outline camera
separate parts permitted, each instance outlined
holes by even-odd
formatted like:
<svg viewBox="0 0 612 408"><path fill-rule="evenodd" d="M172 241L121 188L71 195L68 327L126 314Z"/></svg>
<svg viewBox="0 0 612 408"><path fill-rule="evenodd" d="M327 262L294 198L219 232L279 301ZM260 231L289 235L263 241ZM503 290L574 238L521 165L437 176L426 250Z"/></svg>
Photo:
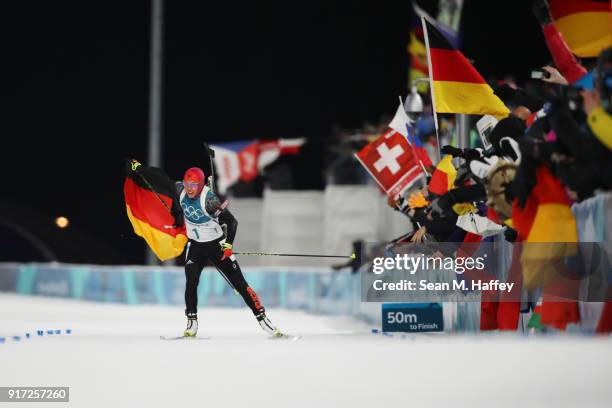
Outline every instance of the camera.
<svg viewBox="0 0 612 408"><path fill-rule="evenodd" d="M546 79L550 78L550 74L548 71L542 70L532 70L531 73L531 78L534 79L541 79L546 78Z"/></svg>
<svg viewBox="0 0 612 408"><path fill-rule="evenodd" d="M477 127L483 146L484 150L487 151L491 149L492 145L490 141L489 136L495 126L497 125L498 121L496 118L490 115L484 115L477 123Z"/></svg>

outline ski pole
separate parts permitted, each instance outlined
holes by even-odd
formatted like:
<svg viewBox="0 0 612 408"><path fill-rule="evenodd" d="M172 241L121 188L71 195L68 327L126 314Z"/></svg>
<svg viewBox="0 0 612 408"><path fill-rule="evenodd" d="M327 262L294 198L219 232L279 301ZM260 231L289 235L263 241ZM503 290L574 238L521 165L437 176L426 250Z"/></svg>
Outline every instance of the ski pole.
<svg viewBox="0 0 612 408"><path fill-rule="evenodd" d="M356 259L356 254L354 253L349 256L335 255L311 254L294 254L276 253L254 252L233 252L233 254L238 255L243 255L266 256L275 256L298 257L307 257L330 258L337 258L352 259Z"/></svg>
<svg viewBox="0 0 612 408"><path fill-rule="evenodd" d="M214 193L215 192L214 183L214 177L215 179L214 172L214 165L213 160L215 156L215 151L207 144L209 143L204 142L203 144L204 148L207 153L209 157L211 173L210 180L211 189Z"/></svg>

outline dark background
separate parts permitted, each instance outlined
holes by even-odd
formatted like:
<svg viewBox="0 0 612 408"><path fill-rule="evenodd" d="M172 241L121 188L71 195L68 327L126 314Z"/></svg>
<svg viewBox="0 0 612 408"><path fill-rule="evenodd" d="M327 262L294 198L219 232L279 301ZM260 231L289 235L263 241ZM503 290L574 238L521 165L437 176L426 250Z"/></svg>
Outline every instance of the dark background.
<svg viewBox="0 0 612 408"><path fill-rule="evenodd" d="M232 2L190 2L166 1L164 26L163 111L163 166L171 176L179 178L186 167L205 164L201 143L260 138L307 137L312 144L301 157L303 172L298 188L315 188L319 183L308 174L322 165L321 142L331 134L332 127L358 128L396 110L397 95L406 93L408 61L406 50L412 13L410 1ZM9 107L2 124L2 185L0 200L25 208L33 208L46 217L68 216L72 228L93 234L119 254L118 262L143 262L143 241L134 235L126 216L122 193L125 160L134 156L147 164L150 9L149 1L117 2L20 2L4 12L9 31L3 60L11 68L6 95ZM484 77L513 74L521 83L532 69L550 61L539 26L530 11L530 1L494 2L466 0L462 21L462 50ZM435 15L435 5L423 7Z"/></svg>

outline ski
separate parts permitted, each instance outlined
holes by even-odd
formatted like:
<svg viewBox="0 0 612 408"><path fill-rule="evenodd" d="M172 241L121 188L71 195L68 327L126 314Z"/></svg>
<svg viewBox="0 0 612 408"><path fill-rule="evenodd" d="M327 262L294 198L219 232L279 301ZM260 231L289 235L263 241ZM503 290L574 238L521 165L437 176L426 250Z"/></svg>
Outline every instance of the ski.
<svg viewBox="0 0 612 408"><path fill-rule="evenodd" d="M162 336L164 335L160 336L160 339L165 340L207 340L212 339L209 337L199 337L181 336L173 336L175 337L169 336Z"/></svg>

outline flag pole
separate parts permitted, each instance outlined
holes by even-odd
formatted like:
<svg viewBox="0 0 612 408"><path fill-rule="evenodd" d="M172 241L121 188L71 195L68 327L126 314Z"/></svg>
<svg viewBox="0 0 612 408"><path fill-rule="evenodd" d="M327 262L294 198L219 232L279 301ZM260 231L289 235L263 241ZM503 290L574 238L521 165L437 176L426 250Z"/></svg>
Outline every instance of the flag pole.
<svg viewBox="0 0 612 408"><path fill-rule="evenodd" d="M215 185L214 162L215 152L210 146L208 143L204 142L203 145L206 152L209 158L210 167L211 171L211 175L209 179L210 181L211 190L215 193Z"/></svg>
<svg viewBox="0 0 612 408"><path fill-rule="evenodd" d="M161 144L162 146L162 92L163 38L163 0L152 0L150 20L151 24L150 33L150 69L149 87L150 91L149 108L149 128L148 151L148 166L161 167L162 155ZM158 261L155 255L148 247L146 250L146 261L147 265L157 265Z"/></svg>
<svg viewBox="0 0 612 408"><path fill-rule="evenodd" d="M430 91L432 103L432 106L437 143L437 156L438 162L441 160L439 130L439 128L436 107L435 101L434 90L433 74L432 67L430 50L428 34L424 16L421 16L421 21L423 29L427 53L428 65L429 76L430 84Z"/></svg>

